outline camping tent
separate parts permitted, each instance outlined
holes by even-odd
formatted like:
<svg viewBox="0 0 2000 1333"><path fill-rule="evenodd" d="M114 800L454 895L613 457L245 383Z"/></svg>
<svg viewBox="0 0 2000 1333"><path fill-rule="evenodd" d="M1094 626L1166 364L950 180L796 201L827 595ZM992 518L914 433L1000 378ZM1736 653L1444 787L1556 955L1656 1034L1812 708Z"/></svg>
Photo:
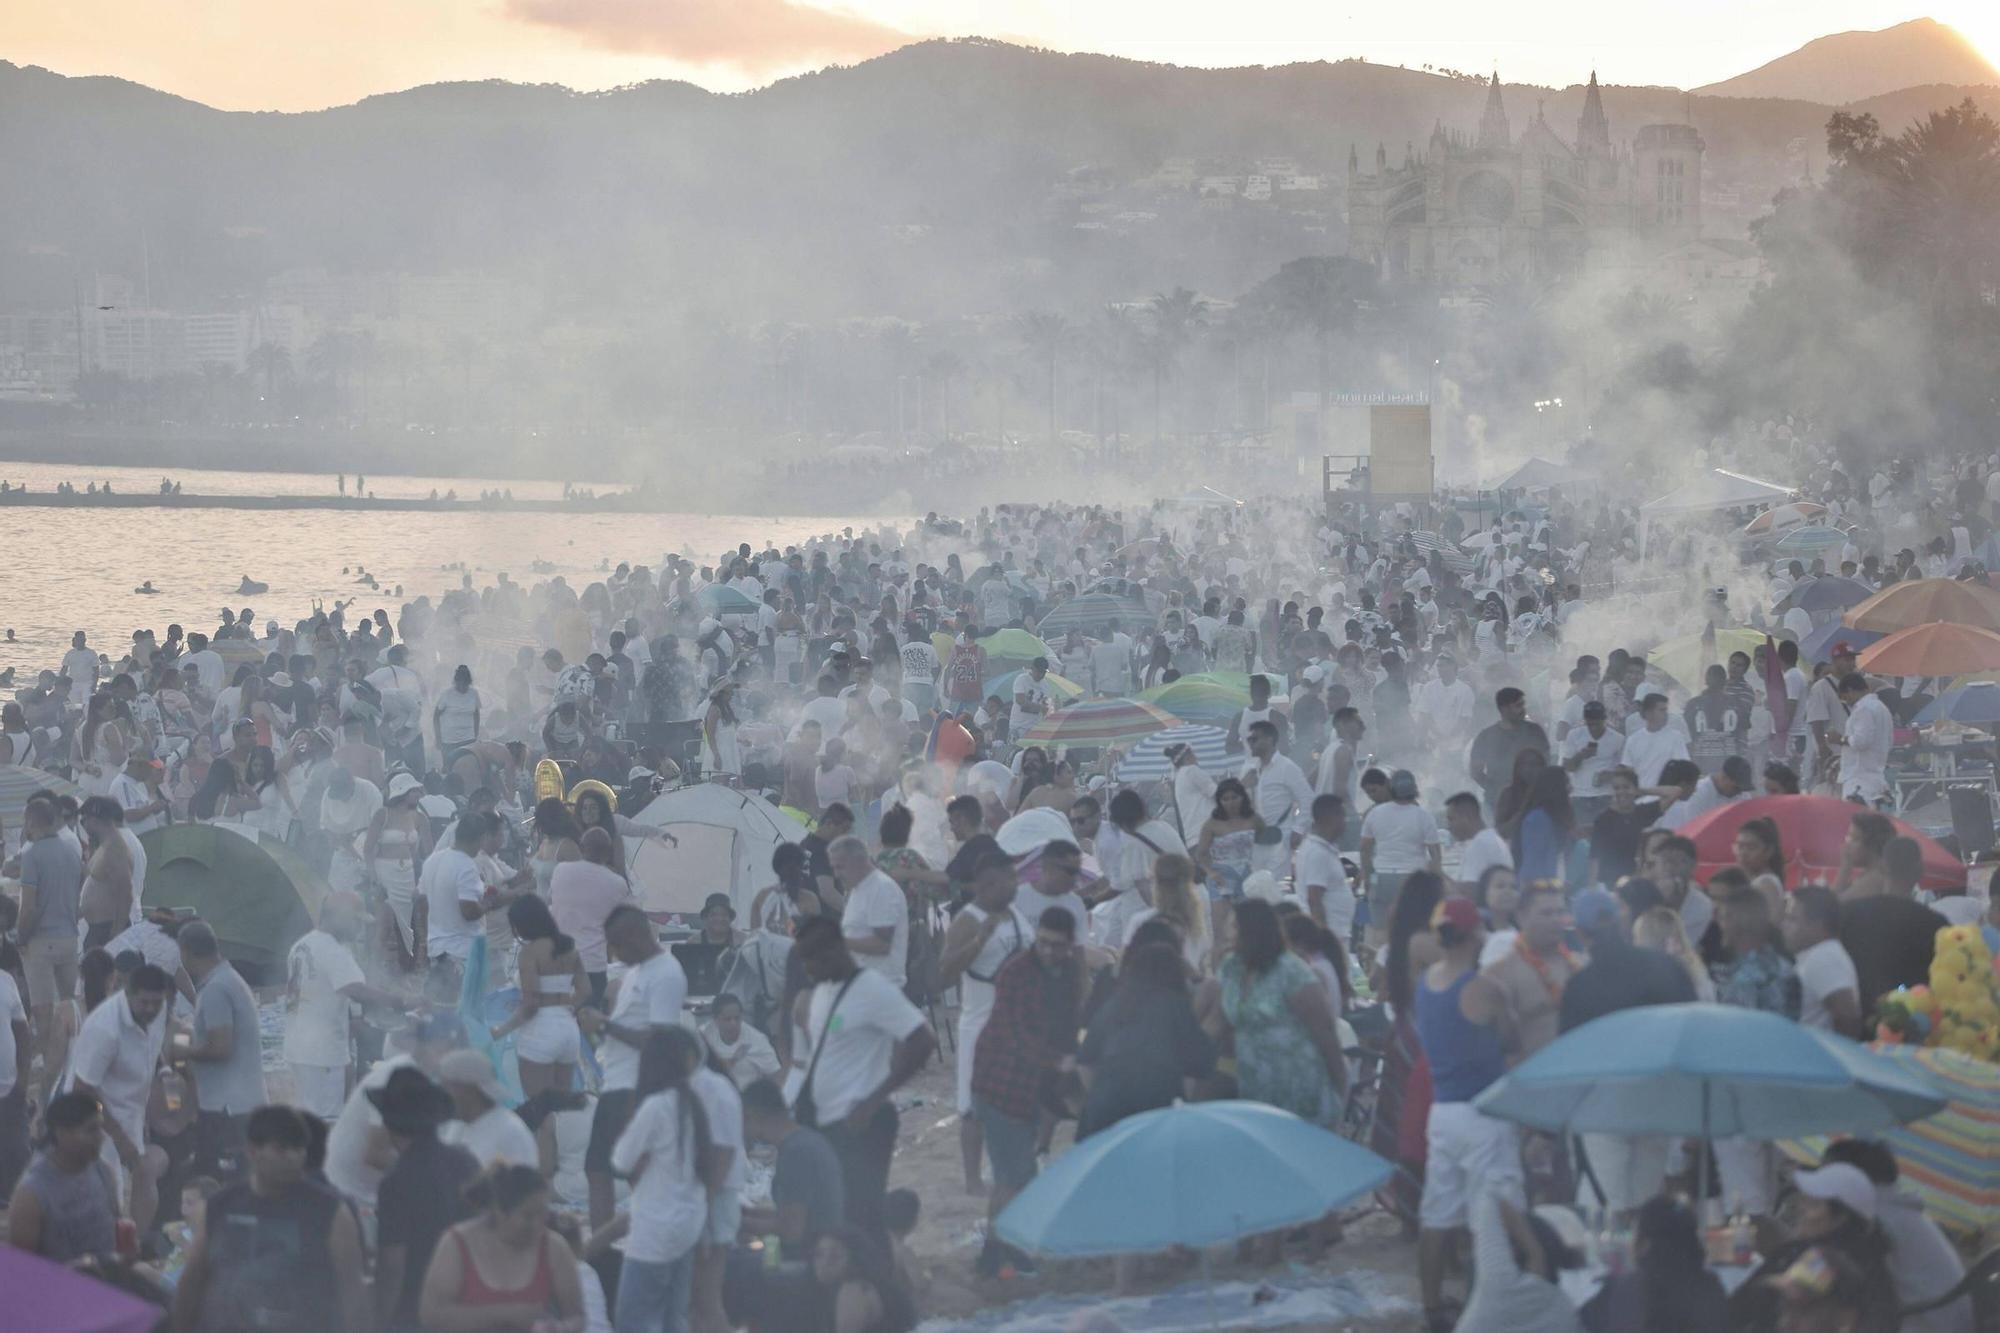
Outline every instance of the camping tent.
<svg viewBox="0 0 2000 1333"><path fill-rule="evenodd" d="M148 860L141 902L149 908L190 907L215 930L225 956L232 962L274 977L294 942L312 928L328 886L323 878L288 846L245 825L226 823L163 826L140 836Z"/></svg>
<svg viewBox="0 0 2000 1333"><path fill-rule="evenodd" d="M1640 510L1640 555L1644 559L1651 522L1656 519L1761 504L1781 503L1794 497L1794 488L1721 469L1711 469L1686 485L1644 504Z"/></svg>
<svg viewBox="0 0 2000 1333"><path fill-rule="evenodd" d="M667 830L679 844L628 837L626 843L628 871L641 905L648 913L696 913L709 893L727 892L744 920L757 891L777 881L770 865L772 852L782 843L802 840L806 827L755 793L740 791L715 782L664 792L632 817L637 823Z"/></svg>
<svg viewBox="0 0 2000 1333"><path fill-rule="evenodd" d="M1578 469L1539 458L1531 458L1491 488L1500 491L1525 490L1550 490L1573 486L1592 485L1595 481Z"/></svg>

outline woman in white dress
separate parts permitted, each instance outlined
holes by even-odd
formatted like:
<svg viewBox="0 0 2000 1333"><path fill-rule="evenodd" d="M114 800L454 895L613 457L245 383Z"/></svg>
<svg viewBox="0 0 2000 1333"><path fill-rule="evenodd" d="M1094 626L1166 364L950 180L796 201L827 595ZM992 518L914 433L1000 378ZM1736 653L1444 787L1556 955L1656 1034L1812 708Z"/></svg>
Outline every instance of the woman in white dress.
<svg viewBox="0 0 2000 1333"><path fill-rule="evenodd" d="M75 736L73 766L82 787L91 795L105 795L126 764L127 742L117 715L116 698L107 689L92 696L87 707L86 720Z"/></svg>
<svg viewBox="0 0 2000 1333"><path fill-rule="evenodd" d="M735 685L733 680L723 679L712 690L702 726L703 743L703 767L711 773L738 777L741 772L741 761L737 738L738 721L732 707Z"/></svg>

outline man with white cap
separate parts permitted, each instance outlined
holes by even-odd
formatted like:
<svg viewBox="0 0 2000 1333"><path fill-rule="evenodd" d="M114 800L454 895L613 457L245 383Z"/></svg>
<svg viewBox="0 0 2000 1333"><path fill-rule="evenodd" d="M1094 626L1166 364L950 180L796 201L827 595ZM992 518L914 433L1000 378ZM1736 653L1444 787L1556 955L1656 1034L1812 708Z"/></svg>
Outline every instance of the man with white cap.
<svg viewBox="0 0 2000 1333"><path fill-rule="evenodd" d="M438 1080L452 1099L458 1118L443 1128L439 1137L469 1150L485 1169L504 1163L540 1168L540 1157L535 1137L518 1115L503 1104L506 1094L487 1054L469 1048L448 1052L439 1063Z"/></svg>
<svg viewBox="0 0 2000 1333"><path fill-rule="evenodd" d="M1898 1188L1900 1171L1894 1154L1881 1141L1849 1138L1829 1143L1821 1170L1797 1176L1804 1193L1803 1175L1814 1175L1816 1189L1840 1188L1858 1197L1846 1172L1857 1169L1865 1178L1874 1196L1874 1219L1889 1243L1888 1261L1895 1282L1899 1304L1905 1308L1927 1304L1955 1288L1965 1273L1964 1263L1953 1245L1915 1196ZM1908 1333L1973 1333L1975 1316L1970 1295L1940 1307L1904 1317L1900 1327ZM1835 1171L1839 1173L1830 1185L1824 1178Z"/></svg>

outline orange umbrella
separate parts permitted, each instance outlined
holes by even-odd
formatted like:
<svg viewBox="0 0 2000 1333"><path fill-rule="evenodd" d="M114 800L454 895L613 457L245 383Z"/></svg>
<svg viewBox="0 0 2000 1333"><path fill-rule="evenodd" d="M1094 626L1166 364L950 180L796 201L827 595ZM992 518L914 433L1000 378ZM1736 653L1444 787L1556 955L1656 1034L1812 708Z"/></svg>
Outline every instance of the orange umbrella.
<svg viewBox="0 0 2000 1333"><path fill-rule="evenodd" d="M1888 633L1927 623L1948 621L2000 631L2000 592L1978 584L1949 579L1935 578L1894 583L1846 612L1842 622L1852 628Z"/></svg>
<svg viewBox="0 0 2000 1333"><path fill-rule="evenodd" d="M1900 630L1862 650L1856 662L1862 671L1891 676L1951 676L2000 668L2000 634L1973 626L1951 623L1927 623Z"/></svg>

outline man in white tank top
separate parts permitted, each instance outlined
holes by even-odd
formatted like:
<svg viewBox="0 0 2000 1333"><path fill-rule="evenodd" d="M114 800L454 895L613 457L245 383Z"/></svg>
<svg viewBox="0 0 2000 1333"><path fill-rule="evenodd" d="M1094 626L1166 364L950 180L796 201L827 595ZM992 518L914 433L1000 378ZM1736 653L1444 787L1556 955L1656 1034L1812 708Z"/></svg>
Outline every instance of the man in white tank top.
<svg viewBox="0 0 2000 1333"><path fill-rule="evenodd" d="M1010 957L1033 946L1034 928L1015 910L1016 874L1012 859L997 851L975 866L972 882L973 900L952 919L943 940L938 965L938 987L961 986L956 1051L956 1095L967 1193L981 1193L982 1135L972 1113L971 1082L974 1047L992 1009L994 992L992 978Z"/></svg>

